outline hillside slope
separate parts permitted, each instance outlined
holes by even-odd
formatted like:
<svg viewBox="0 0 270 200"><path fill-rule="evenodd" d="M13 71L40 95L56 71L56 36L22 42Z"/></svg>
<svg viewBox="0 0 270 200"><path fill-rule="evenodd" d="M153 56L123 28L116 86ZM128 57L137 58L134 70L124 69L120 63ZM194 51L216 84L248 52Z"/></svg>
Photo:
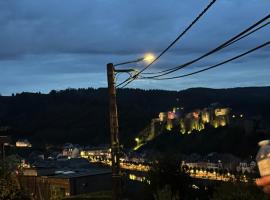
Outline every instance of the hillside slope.
<svg viewBox="0 0 270 200"><path fill-rule="evenodd" d="M0 127L5 127L9 127L8 134L12 134L16 138L21 138L25 137L29 138L36 143L62 144L66 142L85 144L92 144L109 143L108 120L108 100L107 89L89 89L69 89L61 91L52 91L48 94L32 93L22 93L7 97L5 96L0 96ZM173 91L129 89L122 89L118 91L118 102L120 126L120 134L121 140L124 144L129 145L133 144L135 135L147 125L153 117L157 117L159 112L169 110L176 106L182 106L188 111L197 108L203 108L214 102L219 102L225 106L229 106L236 112L241 112L248 116L261 115L265 120L269 120L270 106L270 87L256 87L252 88L214 89L201 88L197 88L185 90L179 92ZM3 129L1 134L7 134Z"/></svg>

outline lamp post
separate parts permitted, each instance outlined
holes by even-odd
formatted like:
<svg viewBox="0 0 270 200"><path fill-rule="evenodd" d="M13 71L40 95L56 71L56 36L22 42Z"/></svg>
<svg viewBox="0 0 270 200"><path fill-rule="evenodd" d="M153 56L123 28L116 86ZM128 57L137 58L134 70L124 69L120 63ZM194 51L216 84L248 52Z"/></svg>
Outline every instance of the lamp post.
<svg viewBox="0 0 270 200"><path fill-rule="evenodd" d="M3 156L2 154L3 158L2 156L3 162L4 164L6 157L5 147L10 145L8 144L10 143L5 142L4 144L3 142L2 151Z"/></svg>
<svg viewBox="0 0 270 200"><path fill-rule="evenodd" d="M109 104L110 126L111 148L112 171L112 196L113 200L119 200L121 197L121 183L120 162L120 153L119 132L118 117L117 108L116 97L115 78L115 74L118 73L126 73L134 71L133 69L117 70L116 71L115 66L139 62L145 60L149 61L149 56L147 57L142 58L132 61L130 61L117 64L109 63L107 65L107 76L108 84L109 100Z"/></svg>

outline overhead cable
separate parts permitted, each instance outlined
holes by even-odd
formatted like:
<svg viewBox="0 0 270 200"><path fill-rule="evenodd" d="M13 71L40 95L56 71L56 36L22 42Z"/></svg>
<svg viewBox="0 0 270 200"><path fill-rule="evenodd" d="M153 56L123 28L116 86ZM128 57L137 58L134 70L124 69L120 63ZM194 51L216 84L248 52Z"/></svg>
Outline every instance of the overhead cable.
<svg viewBox="0 0 270 200"><path fill-rule="evenodd" d="M233 44L238 41L248 36L257 31L270 24L270 21L258 27L257 26L264 22L265 21L270 18L270 15L267 15L267 16L258 21L254 24L247 28L243 31L238 34L220 45L199 57L183 64L182 65L158 72L157 73L156 71L157 75L145 77L148 78L155 78L167 75L174 72L186 67L208 56L228 46ZM256 29L253 28L257 27Z"/></svg>
<svg viewBox="0 0 270 200"><path fill-rule="evenodd" d="M117 87L118 87L124 84L126 85L133 81L136 77L137 77L144 71L148 68L154 63L164 54L181 38L185 35L190 28L203 16L216 1L217 0L212 0L202 12L198 15L184 31L178 36L176 38L173 42L169 44L169 46L162 51L153 61L146 66L140 71L132 78L131 79L129 78L124 81L116 86ZM127 84L125 84L126 82Z"/></svg>
<svg viewBox="0 0 270 200"><path fill-rule="evenodd" d="M170 77L160 78L153 78L151 79L158 80L163 80L176 79L185 77L200 73L206 71L220 66L232 61L240 58L255 51L260 49L270 44L270 41L264 43L263 44L256 47L248 51L238 55L229 59L219 63L203 69L199 70L197 70L197 71L182 75Z"/></svg>

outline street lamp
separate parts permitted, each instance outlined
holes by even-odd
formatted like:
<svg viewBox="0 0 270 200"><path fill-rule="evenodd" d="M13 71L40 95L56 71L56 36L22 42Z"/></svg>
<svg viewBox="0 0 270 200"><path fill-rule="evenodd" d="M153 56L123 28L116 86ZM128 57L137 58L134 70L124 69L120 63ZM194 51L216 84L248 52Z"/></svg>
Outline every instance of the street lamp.
<svg viewBox="0 0 270 200"><path fill-rule="evenodd" d="M119 63L114 65L113 63L108 63L107 66L108 91L109 93L109 103L110 125L111 147L112 170L112 196L113 200L119 200L121 195L121 184L120 163L120 153L119 132L118 117L117 108L116 97L115 78L115 74L118 73L128 73L136 70L132 69L116 70L115 67L116 66L133 63L136 63L144 60L149 61L149 59L154 59L152 55L151 58L149 53L148 56L143 57L136 60Z"/></svg>
<svg viewBox="0 0 270 200"><path fill-rule="evenodd" d="M148 53L146 54L141 58L135 60L123 62L122 63L114 64L114 68L116 66L127 64L135 63L139 62L144 61L147 63L148 63L152 62L155 58L155 55L152 53Z"/></svg>
<svg viewBox="0 0 270 200"><path fill-rule="evenodd" d="M155 55L151 53L147 53L147 55L146 53L143 60L147 62L148 64L152 62L155 58Z"/></svg>
<svg viewBox="0 0 270 200"><path fill-rule="evenodd" d="M5 147L11 145L9 143L5 142L4 144L3 142L2 149L2 155L3 153L2 157L4 163L5 160Z"/></svg>

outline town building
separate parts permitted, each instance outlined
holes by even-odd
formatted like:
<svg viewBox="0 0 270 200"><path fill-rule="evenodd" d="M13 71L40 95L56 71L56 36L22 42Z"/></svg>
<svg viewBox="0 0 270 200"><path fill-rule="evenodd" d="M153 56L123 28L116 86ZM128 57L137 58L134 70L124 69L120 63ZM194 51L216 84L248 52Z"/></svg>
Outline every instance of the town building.
<svg viewBox="0 0 270 200"><path fill-rule="evenodd" d="M24 140L20 140L16 141L16 147L21 148L27 148L28 146L28 148L32 147L32 144L26 139L22 139Z"/></svg>
<svg viewBox="0 0 270 200"><path fill-rule="evenodd" d="M74 145L70 143L66 143L63 148L62 154L62 158L69 158L67 159L74 158L78 158L80 153L80 149L81 149L79 145Z"/></svg>
<svg viewBox="0 0 270 200"><path fill-rule="evenodd" d="M252 162L240 162L238 166L237 165L236 170L237 172L246 173L251 173L255 171L256 167L256 162L254 161L250 161Z"/></svg>
<svg viewBox="0 0 270 200"><path fill-rule="evenodd" d="M80 152L80 156L87 159L91 162L104 161L109 161L111 157L111 149L108 147L94 147L92 148L86 148Z"/></svg>
<svg viewBox="0 0 270 200"><path fill-rule="evenodd" d="M30 168L25 168L18 172L18 179L21 185L33 198L38 200L61 199L61 198L75 195L89 193L95 191L100 191L109 190L111 186L111 171L109 168L101 167L97 167L89 163L86 159L80 158L75 159L61 160L37 160L36 162L32 163Z"/></svg>
<svg viewBox="0 0 270 200"><path fill-rule="evenodd" d="M61 199L64 197L66 197L93 192L102 191L111 189L111 171L108 169L92 169L77 171L67 170L59 171L55 171L51 169L39 169L25 169L23 174L19 175L18 178L22 186L34 199L38 200Z"/></svg>
<svg viewBox="0 0 270 200"><path fill-rule="evenodd" d="M214 170L218 170L223 168L222 163L220 162L216 163L204 162L187 162L183 161L181 165L183 167L188 167L190 169L194 168L201 169L207 170L205 169L212 170L210 169Z"/></svg>

